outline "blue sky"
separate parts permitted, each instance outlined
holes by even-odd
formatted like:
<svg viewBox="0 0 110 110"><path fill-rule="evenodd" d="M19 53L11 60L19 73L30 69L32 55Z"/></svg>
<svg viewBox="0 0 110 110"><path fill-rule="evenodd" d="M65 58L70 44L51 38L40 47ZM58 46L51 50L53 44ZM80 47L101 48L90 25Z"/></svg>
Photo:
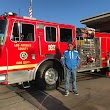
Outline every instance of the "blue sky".
<svg viewBox="0 0 110 110"><path fill-rule="evenodd" d="M67 24L71 24L76 26L77 27L85 27L85 25L82 25L80 22L80 20L93 16L107 12L110 12L110 0L32 0L33 12L33 17L37 19L53 22L55 22ZM0 5L0 14L3 14L5 12L14 12L21 16L29 16L29 12L28 12L30 1L31 0L1 0ZM20 14L19 12L20 9Z"/></svg>

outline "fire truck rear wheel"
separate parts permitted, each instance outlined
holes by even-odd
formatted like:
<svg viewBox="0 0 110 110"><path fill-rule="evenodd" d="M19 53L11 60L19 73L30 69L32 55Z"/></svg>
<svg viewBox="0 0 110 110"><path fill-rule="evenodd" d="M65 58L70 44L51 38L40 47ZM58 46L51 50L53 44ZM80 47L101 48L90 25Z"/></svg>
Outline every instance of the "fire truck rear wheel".
<svg viewBox="0 0 110 110"><path fill-rule="evenodd" d="M57 83L59 82L59 78L60 70L59 72L60 69L56 66L54 65L53 67L53 63L51 61L41 66L39 70L39 78L37 74L37 79L36 79L38 87L37 85L37 87L42 90L52 90L56 88L58 84Z"/></svg>

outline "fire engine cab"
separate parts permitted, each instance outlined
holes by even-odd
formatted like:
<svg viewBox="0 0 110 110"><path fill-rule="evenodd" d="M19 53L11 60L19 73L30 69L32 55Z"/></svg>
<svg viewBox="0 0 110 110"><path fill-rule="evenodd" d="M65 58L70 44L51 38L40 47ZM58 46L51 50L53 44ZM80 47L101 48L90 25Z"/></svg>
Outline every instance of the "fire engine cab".
<svg viewBox="0 0 110 110"><path fill-rule="evenodd" d="M62 64L60 61L61 56L66 48L67 50L67 45L68 41L70 41L74 42L75 40L75 36L76 30L74 26L72 25L55 23L53 22L46 22L41 20L37 20L34 18L25 17L21 17L17 16L17 14L10 12L4 14L0 16L0 82L3 84L10 84L17 83L22 84L26 87L28 87L24 85L24 82L28 82L33 80L38 84L40 88L47 89L54 89L59 82L59 81L63 79L63 74L64 72Z"/></svg>

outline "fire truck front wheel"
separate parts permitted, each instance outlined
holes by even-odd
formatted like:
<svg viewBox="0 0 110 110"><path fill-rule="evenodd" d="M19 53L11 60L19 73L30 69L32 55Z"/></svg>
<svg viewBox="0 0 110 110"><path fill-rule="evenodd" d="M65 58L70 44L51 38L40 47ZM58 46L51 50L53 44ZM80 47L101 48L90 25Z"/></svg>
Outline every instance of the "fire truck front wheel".
<svg viewBox="0 0 110 110"><path fill-rule="evenodd" d="M46 90L52 90L56 88L58 80L59 80L59 70L57 66L53 66L53 63L51 62L49 62L45 64L40 67L39 72L36 78L37 86L39 89Z"/></svg>

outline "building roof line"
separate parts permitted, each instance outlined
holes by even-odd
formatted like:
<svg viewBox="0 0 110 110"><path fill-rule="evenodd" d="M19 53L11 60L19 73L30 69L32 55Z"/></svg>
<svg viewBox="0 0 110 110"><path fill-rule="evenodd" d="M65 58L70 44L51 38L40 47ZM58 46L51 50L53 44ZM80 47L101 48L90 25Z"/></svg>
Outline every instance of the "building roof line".
<svg viewBox="0 0 110 110"><path fill-rule="evenodd" d="M108 13L103 13L98 15L87 18L83 19L80 21L82 24L86 24L88 22L95 20L104 18L109 17L110 17L110 12L106 12Z"/></svg>

